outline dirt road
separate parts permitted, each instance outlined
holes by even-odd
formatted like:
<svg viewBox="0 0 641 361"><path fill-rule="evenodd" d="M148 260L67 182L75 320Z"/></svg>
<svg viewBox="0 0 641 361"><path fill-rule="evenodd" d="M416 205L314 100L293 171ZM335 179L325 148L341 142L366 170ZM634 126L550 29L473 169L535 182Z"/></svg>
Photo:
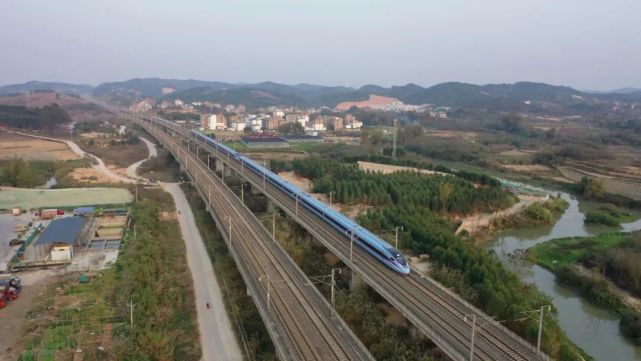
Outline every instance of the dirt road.
<svg viewBox="0 0 641 361"><path fill-rule="evenodd" d="M126 171L127 176L131 178L140 180L147 181L147 179L137 176L137 171L141 164L147 160L153 158L157 156L157 150L155 144L146 139L142 137L139 137L146 145L148 149L149 153L148 157L144 159L134 163L129 166Z"/></svg>
<svg viewBox="0 0 641 361"><path fill-rule="evenodd" d="M130 183L134 183L138 180L136 180L121 176L109 170L102 159L92 154L88 153L83 150L75 143L71 141L67 140L60 139L41 136L25 133L19 132L15 132L9 131L12 133L26 136L36 138L58 142L64 143L77 155L81 157L88 156L95 160L97 164L93 164L93 168L97 170L101 173L114 180L119 182Z"/></svg>
<svg viewBox="0 0 641 361"><path fill-rule="evenodd" d="M203 360L209 361L216 360L242 360L242 355L225 308L221 291L214 273L212 265L197 227L189 204L182 189L175 183L162 183L161 187L172 195L175 203L181 230L186 247L188 264L191 272L195 290L198 320L203 356ZM206 302L210 302L210 310L206 306Z"/></svg>
<svg viewBox="0 0 641 361"><path fill-rule="evenodd" d="M545 201L547 197L532 196L524 195L518 195L519 202L508 208L492 213L483 213L469 216L462 219L462 223L454 234L458 234L464 230L465 230L470 234L474 234L483 229L487 229L491 225L493 220L498 217L505 217L519 212L532 203Z"/></svg>

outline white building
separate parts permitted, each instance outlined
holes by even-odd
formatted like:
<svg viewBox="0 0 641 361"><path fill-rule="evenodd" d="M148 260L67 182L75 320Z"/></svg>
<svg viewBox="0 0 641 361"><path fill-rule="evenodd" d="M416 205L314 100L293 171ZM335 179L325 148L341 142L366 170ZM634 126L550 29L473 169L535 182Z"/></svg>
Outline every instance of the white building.
<svg viewBox="0 0 641 361"><path fill-rule="evenodd" d="M229 123L229 128L234 131L242 131L244 130L246 126L246 122L243 120L234 120Z"/></svg>
<svg viewBox="0 0 641 361"><path fill-rule="evenodd" d="M184 102L183 101L179 99L175 99L174 104L174 106L178 108L182 108L184 106Z"/></svg>
<svg viewBox="0 0 641 361"><path fill-rule="evenodd" d="M289 113L291 114L286 114L285 117L286 123L292 123L296 122L300 123L303 127L307 127L307 123L309 122L309 115L300 113Z"/></svg>
<svg viewBox="0 0 641 361"><path fill-rule="evenodd" d="M210 130L216 130L225 129L226 127L224 116L215 114L212 114L208 116L207 123L207 128Z"/></svg>

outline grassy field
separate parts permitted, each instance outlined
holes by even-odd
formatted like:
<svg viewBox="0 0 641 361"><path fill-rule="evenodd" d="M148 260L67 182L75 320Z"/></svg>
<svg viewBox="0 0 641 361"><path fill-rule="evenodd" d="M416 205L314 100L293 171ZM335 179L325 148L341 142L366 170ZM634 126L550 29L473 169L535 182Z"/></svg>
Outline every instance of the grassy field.
<svg viewBox="0 0 641 361"><path fill-rule="evenodd" d="M128 190L119 188L80 188L58 189L31 189L9 188L2 188L0 191L0 209L12 209L13 207L30 208L42 208L65 207L89 205L118 204L128 203L133 200L133 196Z"/></svg>
<svg viewBox="0 0 641 361"><path fill-rule="evenodd" d="M587 255L595 253L601 253L613 248L623 243L626 239L628 233L604 233L594 237L577 237L561 238L538 244L527 251L529 259L546 268L553 272L557 272L565 267L573 265Z"/></svg>
<svg viewBox="0 0 641 361"><path fill-rule="evenodd" d="M590 210L586 212L585 223L598 224L602 224L610 226L618 226L622 223L632 222L639 218L638 214L634 214L611 205L604 205L594 209Z"/></svg>

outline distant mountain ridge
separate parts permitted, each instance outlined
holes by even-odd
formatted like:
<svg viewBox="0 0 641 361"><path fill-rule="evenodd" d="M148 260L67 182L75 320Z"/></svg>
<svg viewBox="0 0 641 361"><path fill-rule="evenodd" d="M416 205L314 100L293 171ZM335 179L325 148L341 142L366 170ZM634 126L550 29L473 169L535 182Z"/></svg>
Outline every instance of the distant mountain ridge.
<svg viewBox="0 0 641 361"><path fill-rule="evenodd" d="M342 86L328 86L309 84L290 85L273 82L249 83L231 83L212 81L153 78L137 78L124 81L102 83L94 88L84 85L32 82L0 87L0 94L43 88L63 91L90 92L97 97L115 95L132 99L151 97L158 99L180 99L190 102L207 100L222 103L244 104L251 108L274 105L287 106L322 106L333 107L344 102L356 102L368 100L371 95L395 98L405 103L418 105L427 103L439 106L460 107L481 107L499 110L512 110L521 107L526 103L555 104L564 107L582 107L587 103L613 99L632 100L641 100L641 92L635 92L636 89L621 89L622 94L613 92L601 94L580 91L570 87L531 82L519 82L511 84L494 84L480 85L457 82L449 82L426 87L411 83L405 85L386 87L370 84L358 88Z"/></svg>
<svg viewBox="0 0 641 361"><path fill-rule="evenodd" d="M9 84L11 85L0 86L0 95L5 95L21 93L27 93L32 91L43 90L53 91L63 93L74 93L78 94L91 92L93 88L91 85L56 82L29 81L21 84Z"/></svg>

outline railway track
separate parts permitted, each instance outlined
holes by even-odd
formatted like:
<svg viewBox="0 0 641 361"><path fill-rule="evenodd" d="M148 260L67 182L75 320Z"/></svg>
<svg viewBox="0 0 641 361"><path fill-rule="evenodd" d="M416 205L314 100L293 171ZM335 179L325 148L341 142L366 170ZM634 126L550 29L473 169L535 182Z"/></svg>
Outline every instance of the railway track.
<svg viewBox="0 0 641 361"><path fill-rule="evenodd" d="M434 281L413 272L406 277L395 274L358 247L353 248L353 263L349 259L349 238L322 221L304 207L297 205L295 200L290 196L268 182L264 182L262 177L248 170L238 160L222 157L220 159L264 193L338 256L355 271L362 275L367 282L436 343L453 359L468 359L471 340L471 323L465 320L475 313L480 321L476 327L474 359L483 360L549 360L548 356L542 353L537 354L536 349L502 325L494 322L486 315ZM216 150L200 141L199 146L216 155ZM194 143L199 142L187 135Z"/></svg>
<svg viewBox="0 0 641 361"><path fill-rule="evenodd" d="M221 157L216 150L192 137L189 131L157 119L154 123L176 137L180 137L193 144L197 144L236 172L242 175L255 187L261 190L282 209L302 225L355 272L361 275L365 281L402 313L411 322L431 339L449 356L454 360L468 360L472 335L470 322L465 320L475 313L480 321L477 325L473 360L551 360L547 355L537 352L535 348L503 326L490 320L486 315L434 281L414 272L405 277L392 272L358 247L353 247L353 259L349 258L350 250L348 237L338 232L305 208L297 204L295 199L265 181L263 177L250 171L240 162L228 157Z"/></svg>
<svg viewBox="0 0 641 361"><path fill-rule="evenodd" d="M212 216L228 242L230 249L279 351L279 358L287 360L373 360L372 356L341 319L335 315L326 300L315 287L307 286L311 283L281 247L273 240L268 232L253 214L245 207L231 190L199 159L188 151L176 140L166 133L148 129L165 147L171 151L187 171L199 193L211 211Z"/></svg>

